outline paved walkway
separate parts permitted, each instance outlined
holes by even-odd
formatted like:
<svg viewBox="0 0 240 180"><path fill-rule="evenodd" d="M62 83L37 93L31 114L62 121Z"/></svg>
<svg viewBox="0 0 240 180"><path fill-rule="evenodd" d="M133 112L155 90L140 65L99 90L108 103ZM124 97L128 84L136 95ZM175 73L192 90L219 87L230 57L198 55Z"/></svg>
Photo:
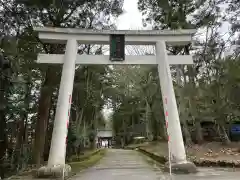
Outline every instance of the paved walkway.
<svg viewBox="0 0 240 180"><path fill-rule="evenodd" d="M108 149L106 154L97 165L86 170L69 179L74 180L239 180L240 174L240 169L236 169L234 172L233 169L207 168L199 168L199 172L195 174L175 175L170 179L168 173L163 173L157 166L151 165L146 162L145 156L142 155L135 151L128 150L114 149ZM32 177L21 177L16 178L23 180L33 180ZM36 180L41 180L39 179L33 179Z"/></svg>
<svg viewBox="0 0 240 180"><path fill-rule="evenodd" d="M179 175L175 175L171 178L169 178L169 174L161 172L161 170L157 167L149 164L145 161L143 156L138 153L139 152L129 150L113 149L108 149L106 155L98 164L93 167L86 170L71 178L71 180L161 180L197 180L207 180L205 179L212 180L239 180L240 174L239 168L235 173L232 169L206 168L199 168L199 172L196 174Z"/></svg>
<svg viewBox="0 0 240 180"><path fill-rule="evenodd" d="M239 180L240 174L240 169L235 169L235 170L231 168L199 168L199 172L195 174L181 175L177 175L173 176L173 180Z"/></svg>
<svg viewBox="0 0 240 180"><path fill-rule="evenodd" d="M159 180L162 175L161 171L154 169L150 164L146 163L142 156L138 152L130 150L108 149L106 155L98 164L91 168L77 175L70 179L73 180Z"/></svg>

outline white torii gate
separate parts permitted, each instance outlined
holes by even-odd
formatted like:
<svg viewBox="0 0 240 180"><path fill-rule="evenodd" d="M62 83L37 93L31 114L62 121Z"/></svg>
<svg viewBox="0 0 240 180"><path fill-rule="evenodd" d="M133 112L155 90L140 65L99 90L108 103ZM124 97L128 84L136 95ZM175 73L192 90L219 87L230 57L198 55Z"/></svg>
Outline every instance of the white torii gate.
<svg viewBox="0 0 240 180"><path fill-rule="evenodd" d="M79 29L57 28L35 28L34 30L39 32L39 38L45 42L52 43L62 43L66 44L66 49L65 54L61 55L57 54L39 54L36 62L40 63L63 64L62 75L60 85L56 112L52 137L50 152L47 166L40 168L38 172L39 177L48 174L57 176L61 176L64 170L66 173L72 169L65 163L66 139L67 135L69 112L71 105L71 99L73 88L75 69L75 64L156 64L158 67L159 76L163 101L167 100L168 103L164 103L165 119L168 120L168 132L170 139L169 147L174 158L174 163L171 167L175 166L178 168L188 168L192 169L196 168L194 164L186 160L186 156L177 106L172 80L169 64L193 64L192 55L167 55L166 44L175 45L186 45L190 43L195 30L153 30L130 31L120 30L115 31L109 30L95 30ZM125 34L125 45L156 45L156 56L126 56L125 61L110 61L107 55L77 55L78 44L109 44L110 40L110 34Z"/></svg>

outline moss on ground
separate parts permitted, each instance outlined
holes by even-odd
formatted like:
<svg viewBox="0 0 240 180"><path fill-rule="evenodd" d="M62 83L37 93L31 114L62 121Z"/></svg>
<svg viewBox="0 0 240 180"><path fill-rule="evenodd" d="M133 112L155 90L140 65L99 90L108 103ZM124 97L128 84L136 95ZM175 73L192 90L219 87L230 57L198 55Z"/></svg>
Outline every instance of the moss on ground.
<svg viewBox="0 0 240 180"><path fill-rule="evenodd" d="M102 149L98 151L97 152L92 154L88 154L88 158L86 155L84 159L84 160L77 162L73 162L67 163L71 166L72 170L72 173L75 174L85 169L94 165L98 162L99 162L102 157L104 156L106 151L103 149Z"/></svg>
<svg viewBox="0 0 240 180"><path fill-rule="evenodd" d="M67 178L67 179L75 175L83 170L92 166L99 162L101 159L105 154L106 150L104 149L97 149L99 150L90 151L81 156L77 157L79 158L79 161L75 162L68 162L67 164L71 165L72 171L68 177ZM33 171L37 171L34 169L33 170L25 172L20 173L9 178L10 179L33 180L32 173L33 175Z"/></svg>

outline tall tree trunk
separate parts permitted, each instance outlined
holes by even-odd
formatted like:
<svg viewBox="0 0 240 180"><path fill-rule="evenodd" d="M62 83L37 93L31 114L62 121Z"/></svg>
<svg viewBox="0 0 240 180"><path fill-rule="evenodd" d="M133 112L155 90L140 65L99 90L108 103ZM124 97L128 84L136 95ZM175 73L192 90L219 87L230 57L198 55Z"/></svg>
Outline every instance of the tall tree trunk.
<svg viewBox="0 0 240 180"><path fill-rule="evenodd" d="M165 120L163 115L163 120L160 119L160 127L161 125L160 133L159 134L163 141L164 140L168 140L168 136ZM158 116L157 118L159 118Z"/></svg>
<svg viewBox="0 0 240 180"><path fill-rule="evenodd" d="M123 123L122 126L123 130L123 134L121 138L121 147L124 148L126 144L126 132L127 134L126 128L126 124L125 119L123 119Z"/></svg>
<svg viewBox="0 0 240 180"><path fill-rule="evenodd" d="M12 169L17 169L17 171L18 171L20 163L21 149L23 142L23 137L25 133L24 119L22 117L21 119L18 126L17 131L16 144L13 154L11 162Z"/></svg>
<svg viewBox="0 0 240 180"><path fill-rule="evenodd" d="M219 124L219 130L221 134L220 135L221 138L223 143L227 145L231 143L231 140L230 140L227 132L224 125L223 124Z"/></svg>
<svg viewBox="0 0 240 180"><path fill-rule="evenodd" d="M57 80L53 79L56 78L54 70L54 68L49 67L46 73L46 76L45 81L41 89L41 93L39 102L38 115L35 131L34 153L34 155L33 153L34 163L38 166L40 166L43 154L47 128L49 117L49 112L51 105L51 100L53 92L53 88L49 88L51 87L53 82Z"/></svg>
<svg viewBox="0 0 240 180"><path fill-rule="evenodd" d="M47 122L47 125L45 126L47 126L45 138L44 148L43 157L43 161L47 161L48 159L50 147L51 139L50 140L51 135L50 135L52 132L50 127L49 126L49 122Z"/></svg>
<svg viewBox="0 0 240 180"><path fill-rule="evenodd" d="M0 110L0 178L4 178L4 172L5 170L3 161L5 154L7 146L7 139L5 131L6 127L5 113ZM2 101L0 101L0 102L4 102Z"/></svg>
<svg viewBox="0 0 240 180"><path fill-rule="evenodd" d="M188 124L187 120L185 107L183 107L184 99L182 98L180 98L181 101L179 105L180 115L181 120L182 124L182 129L186 145L188 145L192 144L192 142L191 133L190 133Z"/></svg>
<svg viewBox="0 0 240 180"><path fill-rule="evenodd" d="M87 137L86 128L86 123L84 118L83 125L83 136L84 134L83 141L83 146L85 149L86 145L86 135ZM80 127L79 126L79 128L80 128Z"/></svg>
<svg viewBox="0 0 240 180"><path fill-rule="evenodd" d="M80 109L80 114L77 109L76 111L76 120L75 121L77 125L77 133L79 134L81 130L82 121L83 122L85 123L85 121L83 121L83 117L84 111L84 106L81 111Z"/></svg>
<svg viewBox="0 0 240 180"><path fill-rule="evenodd" d="M198 144L202 144L204 141L202 130L201 123L199 119L195 120L196 134L196 140Z"/></svg>
<svg viewBox="0 0 240 180"><path fill-rule="evenodd" d="M191 133L190 133L188 124L187 119L187 114L185 104L186 106L186 100L184 98L184 94L182 84L185 85L186 82L185 81L186 78L184 76L184 81L183 83L181 80L182 75L185 76L183 72L184 70L185 69L181 66L179 66L177 70L177 81L179 88L178 86L179 100L180 98L179 107L179 114L181 119L182 125L182 129L185 140L186 145L188 145L192 144L192 142Z"/></svg>
<svg viewBox="0 0 240 180"><path fill-rule="evenodd" d="M4 88L4 81L3 79L4 77L1 72L0 77L0 178L4 178L4 173L3 160L7 146L6 148L6 136L4 132L6 127L5 111L4 96L5 89Z"/></svg>
<svg viewBox="0 0 240 180"><path fill-rule="evenodd" d="M21 113L21 117L18 128L17 129L17 137L16 144L12 158L12 165L17 166L17 169L23 167L25 163L20 161L20 157L27 156L27 154L22 154L24 146L24 145L28 143L28 132L27 134L28 126L28 117L29 109L31 88L31 84L29 83L27 84L26 85L26 90L24 100L24 109L22 115Z"/></svg>
<svg viewBox="0 0 240 180"><path fill-rule="evenodd" d="M54 102L57 100L55 96L52 96L51 101L51 107L49 109L49 116L48 120L49 119L46 123L47 123L46 126L47 130L46 128L45 141L44 145L43 160L45 161L49 160L48 159L50 148L52 134L53 128L53 124L56 111L56 106Z"/></svg>
<svg viewBox="0 0 240 180"><path fill-rule="evenodd" d="M1 71L0 76L0 179L5 177L4 176L5 170L3 161L6 151L8 142L6 134L6 108L7 102L5 98L6 96L6 92L8 91L8 87L6 83L6 79Z"/></svg>
<svg viewBox="0 0 240 180"><path fill-rule="evenodd" d="M182 119L183 129L182 128L185 139L186 146L187 145L191 145L192 143L191 133L189 131L189 127L187 123L187 120L186 119Z"/></svg>
<svg viewBox="0 0 240 180"><path fill-rule="evenodd" d="M145 109L146 113L145 111L146 118L145 116L146 126L146 135L148 139L148 140L152 141L152 137L151 126L151 121L152 117L151 108L148 102L146 100L146 111Z"/></svg>

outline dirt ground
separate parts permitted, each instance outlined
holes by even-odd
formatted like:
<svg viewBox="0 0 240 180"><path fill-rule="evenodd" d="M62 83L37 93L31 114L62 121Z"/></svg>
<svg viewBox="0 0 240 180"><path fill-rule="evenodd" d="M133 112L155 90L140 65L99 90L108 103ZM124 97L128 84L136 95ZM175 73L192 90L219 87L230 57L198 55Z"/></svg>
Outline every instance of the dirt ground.
<svg viewBox="0 0 240 180"><path fill-rule="evenodd" d="M240 143L232 143L228 145L223 145L222 143L216 142L210 142L212 143L207 143L200 145L195 145L189 148L187 148L187 151L188 155L192 156L196 156L198 158L204 158L222 160L239 160L240 162Z"/></svg>
<svg viewBox="0 0 240 180"><path fill-rule="evenodd" d="M193 145L190 147L186 147L186 150L188 158L191 159L201 160L204 159L218 161L218 160L223 161L238 161L240 164L240 143L232 143L226 146L219 142L212 142L208 143L205 143L201 145ZM168 144L164 142L152 142L150 143L145 143L141 145L145 150L159 154L160 156L164 156L167 157L168 155Z"/></svg>

